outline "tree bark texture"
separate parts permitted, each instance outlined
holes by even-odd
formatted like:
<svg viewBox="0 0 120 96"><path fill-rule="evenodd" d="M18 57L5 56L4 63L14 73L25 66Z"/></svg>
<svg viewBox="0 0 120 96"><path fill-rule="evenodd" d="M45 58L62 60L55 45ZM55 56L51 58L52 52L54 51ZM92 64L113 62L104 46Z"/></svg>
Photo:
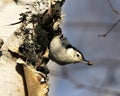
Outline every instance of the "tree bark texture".
<svg viewBox="0 0 120 96"><path fill-rule="evenodd" d="M0 48L1 46L0 53L0 96L48 96L48 92L49 88L48 79L49 69L47 68L47 64L49 60L48 53L49 55L49 47L48 49L51 39L55 36L53 35L58 34L62 32L60 27L61 19L62 21L61 8L62 6L65 1L63 0L32 0L34 1L28 3L22 2L24 0L15 0L15 1L18 5L21 4L25 3L26 9L26 11L20 14L20 17L18 22L16 23L10 24L10 26L18 24L21 24L19 28L5 41L3 45L3 42L1 38L0 43Z"/></svg>

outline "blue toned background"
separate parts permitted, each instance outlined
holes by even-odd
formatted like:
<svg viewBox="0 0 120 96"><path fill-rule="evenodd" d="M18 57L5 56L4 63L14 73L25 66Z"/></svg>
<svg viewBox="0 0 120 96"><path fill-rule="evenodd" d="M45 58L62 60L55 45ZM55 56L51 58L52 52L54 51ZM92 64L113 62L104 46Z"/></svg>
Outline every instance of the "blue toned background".
<svg viewBox="0 0 120 96"><path fill-rule="evenodd" d="M111 26L119 19L120 19L120 14L117 15L117 14L113 12L108 2L108 0L66 0L65 4L64 4L62 13L66 15L63 18L63 22L61 25L63 32L67 37L72 44L73 45L83 53L86 59L90 60L94 63L93 66L88 66L84 64L81 63L73 64L65 66L60 66L51 61L50 61L48 65L50 70L50 87L49 96L120 96L120 42L119 44L120 38L120 24L117 25L112 31L112 32L105 37L98 37L99 34L103 34L108 31ZM18 6L11 0L0 0L0 35L4 40L12 34L19 26L19 25L3 27L2 25L5 25L18 21L19 15L25 6ZM111 0L113 7L120 12L120 0ZM8 34L6 35L5 30Z"/></svg>
<svg viewBox="0 0 120 96"><path fill-rule="evenodd" d="M86 59L90 60L94 63L93 66L88 66L81 63L71 65L63 66L53 65L53 62L49 64L51 71L51 75L50 81L51 82L50 96L119 96L120 94L120 75L119 77L120 71L120 42L119 44L120 38L120 24L117 25L112 31L112 32L105 37L98 37L98 35L107 32L110 27L119 19L120 19L120 14L118 15L112 11L111 7L109 5L108 0L66 0L66 1L63 8L63 14L65 14L65 16L63 19L63 24L61 24L63 32L68 38L71 43L77 48L82 51ZM114 7L114 8L120 12L120 0L111 0Z"/></svg>

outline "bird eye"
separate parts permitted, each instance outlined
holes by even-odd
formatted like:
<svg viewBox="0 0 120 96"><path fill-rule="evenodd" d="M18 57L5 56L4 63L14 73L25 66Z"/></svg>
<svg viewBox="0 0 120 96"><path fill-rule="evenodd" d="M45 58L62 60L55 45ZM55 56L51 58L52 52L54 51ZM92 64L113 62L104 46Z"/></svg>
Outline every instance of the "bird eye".
<svg viewBox="0 0 120 96"><path fill-rule="evenodd" d="M78 57L81 55L77 54L77 58Z"/></svg>

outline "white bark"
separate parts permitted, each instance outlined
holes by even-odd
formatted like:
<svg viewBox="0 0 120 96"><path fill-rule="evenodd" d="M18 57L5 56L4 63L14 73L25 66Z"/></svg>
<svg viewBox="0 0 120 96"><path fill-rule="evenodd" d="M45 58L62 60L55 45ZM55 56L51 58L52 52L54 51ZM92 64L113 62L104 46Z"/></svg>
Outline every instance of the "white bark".
<svg viewBox="0 0 120 96"><path fill-rule="evenodd" d="M22 76L16 71L16 59L11 57L9 52L8 51L4 51L3 54L5 54L1 56L0 59L0 96L25 96L25 94L23 80Z"/></svg>
<svg viewBox="0 0 120 96"><path fill-rule="evenodd" d="M24 33L22 29L20 28L18 28L18 30L13 32L12 36L11 36L7 39L2 38L5 42L0 51L2 51L2 54L0 58L0 96L47 96L48 94L48 89L49 89L47 76L46 75L44 76L45 73L42 73L37 71L30 66L28 66L25 62L27 61L23 61L22 64L20 60L19 62L19 59L21 55L22 54L22 56L26 54L26 51L25 54L20 53L19 55L19 49L22 43L23 45L26 39L26 38L23 33ZM43 1L43 3L39 3L42 5L42 4L44 5L44 2L45 2L49 2L49 4L46 3L46 8L45 6L41 7L41 6L37 6L37 3L34 4L36 4L35 8L33 7L34 3L32 6L28 6L31 7L31 11L35 14L37 15L39 12L37 11L43 12L42 15L48 8L49 10L45 15L44 13L43 21L46 21L42 23L45 24L48 19L49 19L48 16L51 15L51 16L53 15L52 12L55 14L57 13L53 12L59 10L59 12L61 17L61 7L62 1L58 3L54 6L56 8L51 9L50 3L52 0L44 1ZM27 23L22 22L21 24L24 25L25 28L21 27L24 29L29 26L25 26L27 25L25 24L33 24L28 21L31 20L32 17L31 13L30 15L31 17L27 16L26 19L26 21ZM55 23L53 27L54 27L53 29L57 30L61 21L62 20L56 20L55 22L51 22L51 23ZM10 53L12 52L15 53L14 56ZM30 31L33 32L36 34L35 29L34 31ZM36 10L38 8L36 7L40 7L40 9ZM3 35L7 35L5 36L9 35L7 33ZM33 42L31 38L30 37L29 40L31 39L32 43ZM26 59L27 57L29 55L26 55ZM55 3L54 1L51 3ZM1 35L0 33L1 37L4 37ZM42 11L39 10L42 9ZM53 19L52 16L51 18ZM52 24L51 27L52 29ZM28 49L30 48L29 46ZM56 0L58 1L60 0ZM50 10L50 14L49 12ZM37 22L36 24L38 24ZM30 34L29 36L31 36ZM30 55L32 55L31 53ZM44 82L43 80L44 78ZM63 1L64 3L64 0ZM34 12L35 10L35 13ZM19 63L21 64L18 64Z"/></svg>

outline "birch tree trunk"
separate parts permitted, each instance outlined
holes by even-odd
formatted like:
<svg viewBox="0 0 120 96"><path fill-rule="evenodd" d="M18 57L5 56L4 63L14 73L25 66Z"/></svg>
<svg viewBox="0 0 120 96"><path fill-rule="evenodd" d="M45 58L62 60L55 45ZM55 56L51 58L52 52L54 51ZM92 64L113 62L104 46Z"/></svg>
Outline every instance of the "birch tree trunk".
<svg viewBox="0 0 120 96"><path fill-rule="evenodd" d="M3 50L4 48L4 52L1 53L3 54L0 58L0 96L25 96L24 84L22 74L23 76L23 72L22 67L18 66L17 67L16 60L16 59L12 57L8 51L7 52L7 48L4 47ZM20 74L18 72L19 70Z"/></svg>
<svg viewBox="0 0 120 96"><path fill-rule="evenodd" d="M49 77L47 75L49 72L46 65L49 60L48 53L46 55L46 51L48 51L49 41L50 43L50 37L53 37L52 33L56 34L60 28L59 26L61 22L61 8L64 2L64 0L34 0L31 2L23 2L23 0L15 0L15 1L18 5L24 3L27 7L25 13L21 13L20 15L21 17L19 22L12 24L11 25L11 26L16 24L19 23L21 24L19 28L8 38L6 42L2 43L1 42L1 46L0 53L1 51L0 62L0 96L48 96L48 90L49 88L48 83L48 79ZM50 35L47 33L49 30Z"/></svg>

